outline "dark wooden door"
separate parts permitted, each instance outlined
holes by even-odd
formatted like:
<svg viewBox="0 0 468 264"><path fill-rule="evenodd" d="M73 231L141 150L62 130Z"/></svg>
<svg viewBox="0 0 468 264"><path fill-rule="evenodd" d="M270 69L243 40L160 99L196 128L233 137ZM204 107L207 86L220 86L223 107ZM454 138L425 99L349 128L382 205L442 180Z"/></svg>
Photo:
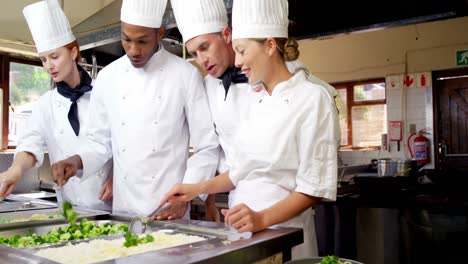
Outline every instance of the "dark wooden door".
<svg viewBox="0 0 468 264"><path fill-rule="evenodd" d="M436 128L437 134L435 140L438 151L437 155L436 166L441 169L455 169L460 172L468 172L468 69L458 70L459 71L443 72L435 75L434 81L434 95Z"/></svg>

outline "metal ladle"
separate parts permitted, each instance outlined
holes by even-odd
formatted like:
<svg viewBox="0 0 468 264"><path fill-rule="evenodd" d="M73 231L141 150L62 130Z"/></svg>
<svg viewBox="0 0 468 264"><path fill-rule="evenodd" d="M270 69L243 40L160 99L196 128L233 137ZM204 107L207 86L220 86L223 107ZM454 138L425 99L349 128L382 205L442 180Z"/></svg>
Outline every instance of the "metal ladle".
<svg viewBox="0 0 468 264"><path fill-rule="evenodd" d="M145 233L148 225L148 222L151 216L166 208L171 204L167 202L157 208L151 213L147 216L143 216L139 215L135 216L132 220L129 227L129 231L134 234L141 234Z"/></svg>

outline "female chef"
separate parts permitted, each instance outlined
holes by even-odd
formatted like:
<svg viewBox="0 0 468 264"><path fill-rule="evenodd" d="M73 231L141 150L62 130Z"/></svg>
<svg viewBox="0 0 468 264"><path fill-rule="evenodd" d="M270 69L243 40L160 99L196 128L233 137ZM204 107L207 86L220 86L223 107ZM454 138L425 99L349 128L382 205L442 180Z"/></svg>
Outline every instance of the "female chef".
<svg viewBox="0 0 468 264"><path fill-rule="evenodd" d="M26 6L23 11L37 48L38 53L44 67L55 82L57 87L41 96L34 108L28 124L28 128L20 138L13 163L9 169L0 175L0 197L4 197L10 194L23 174L32 167L42 165L45 151L48 151L51 164L75 153L86 134L88 110L92 80L86 71L77 64L80 58L78 43L71 31L69 23L57 0L47 0ZM87 177L82 181L77 177L73 177L69 183L64 186L57 198L69 201L73 204L78 206L101 210L111 211L112 183L112 178L110 174L112 163L108 162L95 177Z"/></svg>
<svg viewBox="0 0 468 264"><path fill-rule="evenodd" d="M286 68L285 61L296 60L299 54L297 42L288 39L288 0L235 0L233 10L233 47L236 53L236 65L247 75L250 85L263 94L250 103L247 115L240 125L236 140L237 154L231 170L222 175L198 184L188 185L176 185L161 202L170 201L190 200L200 193L213 193L231 191L229 201L230 210L224 210L225 222L240 232L252 231L256 232L274 225L294 227L302 227L304 231L304 244L293 249L293 258L317 255L314 227L310 223L313 217L312 206L322 198L333 200L336 198L337 152L339 133L336 110L333 98L324 87L307 81L304 71L300 71L293 75Z"/></svg>

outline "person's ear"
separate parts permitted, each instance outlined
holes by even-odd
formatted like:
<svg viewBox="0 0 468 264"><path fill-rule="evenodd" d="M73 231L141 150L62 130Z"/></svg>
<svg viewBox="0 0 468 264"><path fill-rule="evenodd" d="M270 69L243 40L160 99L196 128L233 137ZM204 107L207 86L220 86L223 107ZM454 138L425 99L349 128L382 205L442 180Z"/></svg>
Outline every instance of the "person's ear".
<svg viewBox="0 0 468 264"><path fill-rule="evenodd" d="M77 61L76 60L78 56L78 51L77 47L73 47L71 50L71 54L73 61Z"/></svg>
<svg viewBox="0 0 468 264"><path fill-rule="evenodd" d="M226 44L230 44L232 41L232 31L230 27L228 26L227 26L222 30L221 35Z"/></svg>
<svg viewBox="0 0 468 264"><path fill-rule="evenodd" d="M163 38L165 34L165 26L161 26L157 31L157 42L159 43Z"/></svg>
<svg viewBox="0 0 468 264"><path fill-rule="evenodd" d="M264 41L265 51L269 56L271 56L276 52L277 46L276 40L273 38L267 38L265 42Z"/></svg>

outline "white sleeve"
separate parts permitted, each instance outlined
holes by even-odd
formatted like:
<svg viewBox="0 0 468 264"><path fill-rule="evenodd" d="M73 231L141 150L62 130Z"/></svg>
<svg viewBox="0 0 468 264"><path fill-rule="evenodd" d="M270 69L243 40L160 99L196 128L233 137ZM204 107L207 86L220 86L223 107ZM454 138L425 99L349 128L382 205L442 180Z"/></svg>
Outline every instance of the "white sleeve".
<svg viewBox="0 0 468 264"><path fill-rule="evenodd" d="M106 163L112 156L111 137L110 124L107 109L104 100L106 98L105 89L112 89L106 83L101 73L96 80L91 95L88 112L89 114L88 118L89 125L86 137L86 141L80 149L77 154L81 157L83 165L83 175L95 175Z"/></svg>
<svg viewBox="0 0 468 264"><path fill-rule="evenodd" d="M339 137L339 128L337 120L337 112L329 97L323 92L316 97L308 112L304 116L301 123L299 121L299 128L297 134L297 140L299 159L299 166L296 178L296 192L300 192L311 196L334 200L336 199L337 185L337 152Z"/></svg>
<svg viewBox="0 0 468 264"><path fill-rule="evenodd" d="M40 167L42 165L44 158L44 154L46 150L46 142L44 136L45 134L43 125L48 123L43 114L41 110L42 100L42 96L40 100L35 103L32 111L32 115L28 119L26 128L22 131L18 140L18 144L16 148L15 155L20 152L28 152L35 156L37 161L35 165L36 167Z"/></svg>
<svg viewBox="0 0 468 264"><path fill-rule="evenodd" d="M187 89L185 107L185 113L189 129L191 143L194 153L188 160L187 167L183 182L186 183L197 183L211 178L215 176L219 158L219 144L217 136L215 132L214 125L208 103L206 94L200 74L194 67L189 79L185 84ZM206 200L206 194L199 197Z"/></svg>

